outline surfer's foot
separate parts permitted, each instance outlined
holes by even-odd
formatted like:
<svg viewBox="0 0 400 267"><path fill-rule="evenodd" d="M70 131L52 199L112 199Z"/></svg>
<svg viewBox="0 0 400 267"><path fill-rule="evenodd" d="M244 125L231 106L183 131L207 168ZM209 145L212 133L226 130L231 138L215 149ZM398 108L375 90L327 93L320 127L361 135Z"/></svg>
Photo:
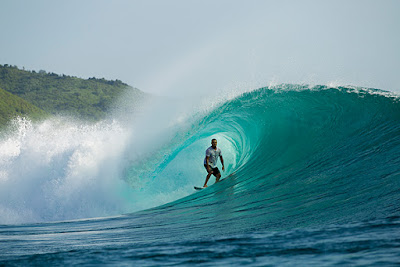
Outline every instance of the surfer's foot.
<svg viewBox="0 0 400 267"><path fill-rule="evenodd" d="M202 187L205 188L209 186L205 185Z"/></svg>

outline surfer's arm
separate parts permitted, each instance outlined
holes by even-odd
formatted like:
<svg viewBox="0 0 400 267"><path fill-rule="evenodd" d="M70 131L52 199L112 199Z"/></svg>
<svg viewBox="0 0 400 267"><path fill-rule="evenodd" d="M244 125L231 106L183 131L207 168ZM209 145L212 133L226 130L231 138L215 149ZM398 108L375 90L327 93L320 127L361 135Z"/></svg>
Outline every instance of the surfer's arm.
<svg viewBox="0 0 400 267"><path fill-rule="evenodd" d="M224 161L222 156L221 154L220 158L222 165L222 170L224 171L225 170L224 165Z"/></svg>
<svg viewBox="0 0 400 267"><path fill-rule="evenodd" d="M212 171L211 170L210 166L209 165L209 156L206 156L206 167L208 172Z"/></svg>

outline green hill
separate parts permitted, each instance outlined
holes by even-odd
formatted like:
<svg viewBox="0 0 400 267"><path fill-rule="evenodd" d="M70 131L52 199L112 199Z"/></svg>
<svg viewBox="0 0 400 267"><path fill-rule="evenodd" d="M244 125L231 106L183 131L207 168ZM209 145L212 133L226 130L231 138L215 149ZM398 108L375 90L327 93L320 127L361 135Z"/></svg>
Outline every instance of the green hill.
<svg viewBox="0 0 400 267"><path fill-rule="evenodd" d="M98 120L104 118L112 107L117 99L124 93L128 91L138 99L144 98L145 94L139 90L128 85L119 80L111 81L103 79L92 78L86 79L52 73L48 73L42 70L38 72L21 70L15 66L11 66L7 65L0 65L0 87L36 106L48 113L53 114L64 114L88 120Z"/></svg>
<svg viewBox="0 0 400 267"><path fill-rule="evenodd" d="M49 114L37 107L29 103L23 99L8 92L0 88L0 128L6 125L9 120L18 116L28 117L34 120L44 118L49 115Z"/></svg>

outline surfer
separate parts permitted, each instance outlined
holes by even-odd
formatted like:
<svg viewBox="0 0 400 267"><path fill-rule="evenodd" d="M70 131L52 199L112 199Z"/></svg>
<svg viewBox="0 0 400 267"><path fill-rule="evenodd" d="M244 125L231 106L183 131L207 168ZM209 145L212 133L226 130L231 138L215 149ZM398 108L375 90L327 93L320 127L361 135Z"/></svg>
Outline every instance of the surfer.
<svg viewBox="0 0 400 267"><path fill-rule="evenodd" d="M206 169L208 173L203 187L207 187L207 183L212 173L216 178L216 182L218 182L221 177L221 174L217 166L218 157L220 157L222 165L222 170L225 171L224 164L224 162L221 151L217 146L217 142L216 138L211 140L211 145L206 151L206 156L204 160L204 166Z"/></svg>

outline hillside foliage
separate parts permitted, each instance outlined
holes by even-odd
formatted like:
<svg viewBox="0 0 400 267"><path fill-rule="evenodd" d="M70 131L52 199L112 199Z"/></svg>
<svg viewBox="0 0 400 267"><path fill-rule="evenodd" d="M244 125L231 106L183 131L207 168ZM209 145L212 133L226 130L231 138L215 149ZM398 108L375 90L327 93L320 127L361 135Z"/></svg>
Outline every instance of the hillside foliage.
<svg viewBox="0 0 400 267"><path fill-rule="evenodd" d="M133 92L136 98L140 99L144 96L143 92L126 84L119 80L110 81L103 78L99 79L95 78L83 79L71 76L49 73L42 70L38 72L22 70L15 66L11 66L7 65L0 65L0 87L10 93L21 98L45 112L51 114L62 114L88 120L98 120L104 118L116 101L124 92L129 91ZM10 104L8 113L12 114L15 108ZM3 105L7 105L14 98L10 98L4 101ZM32 111L35 115L38 111L32 108ZM7 106L3 107L7 110Z"/></svg>
<svg viewBox="0 0 400 267"><path fill-rule="evenodd" d="M18 116L23 117L28 117L33 120L37 120L40 119L45 118L50 115L41 109L31 104L23 99L4 90L0 88L0 127L5 125L12 119Z"/></svg>

